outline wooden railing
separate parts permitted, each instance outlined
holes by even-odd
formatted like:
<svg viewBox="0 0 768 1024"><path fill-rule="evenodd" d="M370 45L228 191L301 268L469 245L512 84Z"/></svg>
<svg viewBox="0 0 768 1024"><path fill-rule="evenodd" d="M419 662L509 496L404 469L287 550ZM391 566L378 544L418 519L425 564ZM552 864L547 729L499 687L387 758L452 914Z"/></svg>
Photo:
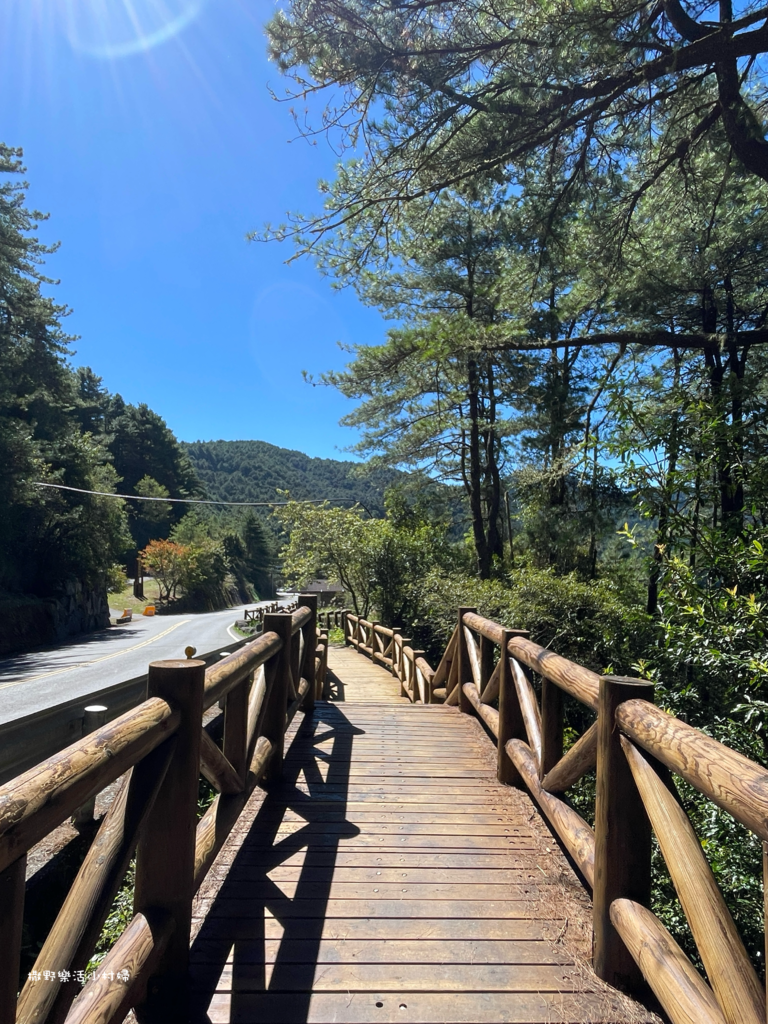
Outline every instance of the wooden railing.
<svg viewBox="0 0 768 1024"><path fill-rule="evenodd" d="M193 660L156 662L149 666L146 701L0 788L0 1024L59 1022L73 1024L118 1021L134 1006L141 1021L183 1022L189 1018L186 1000L192 898L258 782L281 775L284 735L299 706L308 711L322 694L328 639L316 629L316 595L302 596L294 613L267 613L262 634L206 671L204 662ZM120 786L18 998L27 851L121 775ZM76 977L85 971L113 901L135 853L134 917L83 988ZM223 709L223 740L220 748L201 725L204 712L218 702ZM217 789L217 795L199 822L196 817L200 773Z"/></svg>
<svg viewBox="0 0 768 1024"><path fill-rule="evenodd" d="M327 629L336 628L342 628L346 611L341 608L318 609L318 625Z"/></svg>
<svg viewBox="0 0 768 1024"><path fill-rule="evenodd" d="M371 622L346 610L343 622L345 642L387 668L401 682L401 694L416 703L432 703L436 695L436 691L444 681L444 673L435 673L423 657L424 651L411 648L411 638L403 636L400 629L387 627L377 622Z"/></svg>
<svg viewBox="0 0 768 1024"><path fill-rule="evenodd" d="M482 720L497 742L497 777L504 783L527 786L592 891L594 968L601 978L620 989L642 995L645 980L674 1024L766 1024L766 997L671 777L675 773L763 840L764 864L768 864L768 771L654 705L654 685L646 680L597 674L532 642L525 630L508 630L466 608L460 608L456 627L435 672L397 631L346 613L346 642L393 670L409 698L428 703L437 696ZM656 836L709 980L709 985L650 908L652 833ZM569 803L566 793L591 769L596 769L594 830ZM564 701L570 697L594 712L594 722L564 753ZM768 870L763 883L768 894Z"/></svg>
<svg viewBox="0 0 768 1024"><path fill-rule="evenodd" d="M285 605L281 605L277 600L267 605L263 605L255 608L245 608L243 617L246 622L252 622L262 625L265 615L281 612L293 612L298 606L296 600Z"/></svg>

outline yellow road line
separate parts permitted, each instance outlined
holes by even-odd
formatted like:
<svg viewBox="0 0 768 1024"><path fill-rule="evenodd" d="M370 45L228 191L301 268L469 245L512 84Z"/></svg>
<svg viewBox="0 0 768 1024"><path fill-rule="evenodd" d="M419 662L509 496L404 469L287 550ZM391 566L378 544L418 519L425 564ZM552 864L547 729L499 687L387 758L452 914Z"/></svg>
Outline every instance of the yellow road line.
<svg viewBox="0 0 768 1024"><path fill-rule="evenodd" d="M164 637L182 625L191 620L184 620L176 623L161 633L127 649L121 650L87 662L80 662L67 668L58 669L31 677L26 677L22 679L0 685L0 690L18 685L35 681L58 674L63 674L79 668L87 667L137 650L151 644Z"/></svg>

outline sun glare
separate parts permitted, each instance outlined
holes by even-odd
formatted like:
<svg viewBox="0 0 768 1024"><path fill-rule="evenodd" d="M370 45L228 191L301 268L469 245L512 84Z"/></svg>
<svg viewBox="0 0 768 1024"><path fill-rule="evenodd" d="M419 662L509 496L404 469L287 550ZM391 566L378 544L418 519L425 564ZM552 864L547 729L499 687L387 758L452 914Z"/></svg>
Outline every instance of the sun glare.
<svg viewBox="0 0 768 1024"><path fill-rule="evenodd" d="M208 0L64 0L59 8L68 40L74 49L98 58L113 59L145 52L175 37L194 21Z"/></svg>

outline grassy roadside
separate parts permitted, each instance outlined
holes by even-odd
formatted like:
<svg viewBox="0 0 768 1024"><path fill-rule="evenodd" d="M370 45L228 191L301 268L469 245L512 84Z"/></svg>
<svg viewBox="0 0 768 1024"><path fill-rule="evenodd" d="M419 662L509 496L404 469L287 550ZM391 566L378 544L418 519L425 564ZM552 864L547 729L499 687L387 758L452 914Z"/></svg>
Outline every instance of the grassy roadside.
<svg viewBox="0 0 768 1024"><path fill-rule="evenodd" d="M133 585L129 584L121 593L112 593L108 595L110 610L112 620L116 617L115 613L122 614L123 610L130 610L135 615L141 615L146 605L159 605L159 586L156 580L149 578L145 578L144 585L145 598L143 600L135 598L133 594Z"/></svg>

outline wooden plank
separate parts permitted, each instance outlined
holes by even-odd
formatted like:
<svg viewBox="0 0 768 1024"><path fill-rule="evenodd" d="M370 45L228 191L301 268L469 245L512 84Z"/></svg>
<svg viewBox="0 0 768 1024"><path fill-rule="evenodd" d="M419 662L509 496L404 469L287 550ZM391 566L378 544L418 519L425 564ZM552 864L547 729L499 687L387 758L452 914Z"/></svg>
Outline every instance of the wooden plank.
<svg viewBox="0 0 768 1024"><path fill-rule="evenodd" d="M341 882L426 883L487 884L494 874L485 867L454 868L450 867L422 867L418 861L415 866L406 867L402 864L389 867L378 866L340 867L331 862L325 867L316 866L313 859L312 864L294 865L272 867L243 865L237 875L247 881L268 878L274 882L293 881L325 881L332 877L334 882ZM506 860L495 875L506 884L543 883L547 878L533 865L524 869L507 867Z"/></svg>
<svg viewBox="0 0 768 1024"><path fill-rule="evenodd" d="M444 805L449 809L442 812L433 808L428 815L419 810L396 810L388 803L384 805L387 809L369 809L369 805L361 804L334 810L332 804L322 807L322 822L349 821L357 824L389 822L402 823L417 823L427 820L434 824L457 824L461 826L470 826L474 824L488 825L501 823L514 828L515 832L520 833L521 827L518 823L499 817L498 812L476 813L467 809L465 813L455 812L450 804ZM279 822L303 822L307 820L304 815L289 809L283 813L280 809L275 813L262 813L259 817L259 826L274 825ZM526 835L538 834L527 827L524 831Z"/></svg>
<svg viewBox="0 0 768 1024"><path fill-rule="evenodd" d="M423 836L452 836L458 840L468 837L495 837L514 834L517 830L513 826L502 823L490 824L469 823L465 825L454 823L433 823L428 816L426 821L406 822L365 822L364 834L373 837L377 836L396 837L404 835L412 837ZM347 836L355 823L345 818L337 821L326 820L282 823L274 832L278 837L284 834L290 835L301 829L305 834L322 833L331 836ZM527 831L529 837L536 834Z"/></svg>
<svg viewBox="0 0 768 1024"><path fill-rule="evenodd" d="M352 991L411 992L455 991L457 987L457 972L454 964L424 963L351 964L331 962L314 972L314 980L310 982L313 992L331 991L348 993ZM464 992L569 992L582 990L584 982L580 971L572 965L550 964L464 964L460 972L460 989ZM236 969L226 965L220 975L219 990L232 988L235 971L238 993L263 990L263 971L260 964L241 964ZM294 970L281 973L280 986L283 991L306 991L311 972Z"/></svg>
<svg viewBox="0 0 768 1024"><path fill-rule="evenodd" d="M409 900L406 915L400 901L382 899L368 900L318 899L320 900L277 898L269 900L269 910L280 921L299 919L320 919L336 917L393 918L426 919L484 918L503 919L529 919L532 912L525 901L492 901L467 899L458 901ZM215 916L223 918L242 916L252 919L264 916L264 901L243 899L219 895L216 899ZM204 899L199 904L201 911L211 909Z"/></svg>
<svg viewBox="0 0 768 1024"><path fill-rule="evenodd" d="M262 1024L266 1021L288 1024L386 1024L408 1020L428 1024L476 1024L480 1021L497 1021L506 1024L550 1024L554 1021L576 1021L582 1024L621 1020L622 1016L611 1015L608 997L587 992L557 996L534 993L520 993L512 1001L505 992L467 993L459 992L390 994L348 992L341 999L337 993L314 993L310 996L272 993L237 995L235 1016L231 1016L231 996L227 993L217 994L211 1002L209 1017L211 1024ZM654 1019L640 1015L638 1021Z"/></svg>
<svg viewBox="0 0 768 1024"><path fill-rule="evenodd" d="M374 802L383 800L419 803L433 803L436 797L447 796L457 803L472 803L481 796L490 792L488 786L481 780L475 780L475 784L457 785L457 780L451 779L449 785L442 785L438 782L420 786L412 779L403 778L390 780L386 786L380 783L369 789L362 784L351 782L347 787L324 783L318 796L325 800L331 801L338 798L342 800Z"/></svg>
<svg viewBox="0 0 768 1024"><path fill-rule="evenodd" d="M301 919L295 926L304 935L313 935L318 941L322 939L353 941L364 939L380 943L395 940L438 940L463 941L496 940L538 941L548 937L553 940L562 929L563 920L538 921L527 918L510 919L494 918L398 918L350 916ZM205 948L207 957L210 944L226 945L225 958L234 942L244 942L248 940L283 939L285 927L273 916L254 917L233 914L226 917L208 915L193 948L193 962L197 964L197 950Z"/></svg>
<svg viewBox="0 0 768 1024"><path fill-rule="evenodd" d="M294 880L282 880L264 879L263 873L256 868L254 879L249 879L247 870L238 873L240 899L270 901L277 887L286 898L356 900L397 900L402 906L403 915L408 917L408 906L411 900L458 901L465 897L468 891L465 882L414 882L408 879L386 882L379 879L347 882L334 880L309 881L302 877ZM528 901L536 899L553 886L537 885L532 882L519 884L500 881L496 884L485 884L474 882L471 889L472 898L493 901Z"/></svg>
<svg viewBox="0 0 768 1024"><path fill-rule="evenodd" d="M311 842L313 847L331 847L337 844L347 848L353 846L369 848L396 849L402 845L407 849L443 849L468 850L535 849L540 843L535 839L499 836L458 836L451 833L447 835L374 835L363 833L356 835L330 834L312 833ZM288 834L281 838L284 849L291 849L297 846L307 846L310 837L300 835L295 839ZM272 848L272 837L266 836L250 843L253 848Z"/></svg>
<svg viewBox="0 0 768 1024"><path fill-rule="evenodd" d="M282 962L302 964L406 964L416 962L423 964L538 964L562 964L567 958L546 940L463 940L420 938L416 939L389 939L385 945L378 939L308 939L294 938L268 939L246 945L237 955L238 964L253 964L274 963L278 956ZM196 952L196 963L220 962L220 942L200 942Z"/></svg>
<svg viewBox="0 0 768 1024"><path fill-rule="evenodd" d="M367 870L397 868L433 871L460 869L493 870L497 869L536 868L539 862L547 860L546 854L538 849L531 851L500 851L477 853L444 853L432 851L392 850L378 850L372 859L365 851L341 850L333 852L313 851L312 864L318 868L332 867L338 870L361 867ZM237 865L266 865L269 869L282 870L301 869L306 859L306 850L300 850L285 858L279 858L268 852L242 847ZM229 866L226 862L213 868L213 872L219 871L228 872ZM556 849L554 842L550 846Z"/></svg>

